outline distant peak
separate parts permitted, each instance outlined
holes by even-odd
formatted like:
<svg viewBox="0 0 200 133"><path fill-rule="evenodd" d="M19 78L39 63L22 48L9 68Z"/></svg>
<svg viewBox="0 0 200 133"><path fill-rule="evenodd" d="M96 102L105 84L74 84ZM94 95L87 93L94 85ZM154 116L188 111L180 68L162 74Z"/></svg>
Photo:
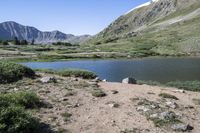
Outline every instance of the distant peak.
<svg viewBox="0 0 200 133"><path fill-rule="evenodd" d="M53 30L55 31L52 31L52 33L59 33L61 32L57 30Z"/></svg>
<svg viewBox="0 0 200 133"><path fill-rule="evenodd" d="M5 22L1 22L4 23L15 24L19 24L14 21L7 21Z"/></svg>
<svg viewBox="0 0 200 133"><path fill-rule="evenodd" d="M14 37L18 37L18 39L22 40L26 40L30 42L31 42L34 37L35 43L42 44L47 44L60 41L74 43L72 44L79 43L88 39L88 37L83 35L84 36L76 36L72 34L66 34L62 32L57 30L51 31L44 31L46 32L41 31L34 27L26 26L20 24L13 21L8 21L0 23L0 38L2 38L4 40L10 40L14 38Z"/></svg>

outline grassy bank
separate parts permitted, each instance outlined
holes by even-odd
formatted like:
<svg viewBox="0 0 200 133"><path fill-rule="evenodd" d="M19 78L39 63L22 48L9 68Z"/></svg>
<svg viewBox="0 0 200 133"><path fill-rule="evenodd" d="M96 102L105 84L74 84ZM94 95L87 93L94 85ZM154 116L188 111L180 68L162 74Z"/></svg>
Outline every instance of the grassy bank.
<svg viewBox="0 0 200 133"><path fill-rule="evenodd" d="M136 83L141 85L144 84L155 86L159 86L174 87L180 89L191 91L200 92L200 81L173 81L166 83L162 83L155 81L139 81Z"/></svg>
<svg viewBox="0 0 200 133"><path fill-rule="evenodd" d="M3 61L4 62L0 62L0 83L8 83L17 81L23 78L24 77L33 78L35 74L35 72L31 69L22 65L9 62Z"/></svg>
<svg viewBox="0 0 200 133"><path fill-rule="evenodd" d="M52 74L59 75L65 77L78 77L86 79L93 79L98 76L94 73L90 71L78 69L66 69L60 70L44 69L35 69L35 71L40 72Z"/></svg>

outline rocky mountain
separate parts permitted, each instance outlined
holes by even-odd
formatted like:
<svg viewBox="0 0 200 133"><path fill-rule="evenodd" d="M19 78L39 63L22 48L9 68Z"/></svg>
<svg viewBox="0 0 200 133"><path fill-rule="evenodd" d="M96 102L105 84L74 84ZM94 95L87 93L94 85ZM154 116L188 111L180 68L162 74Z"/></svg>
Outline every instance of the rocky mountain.
<svg viewBox="0 0 200 133"><path fill-rule="evenodd" d="M43 44L56 42L60 41L62 42L79 43L89 38L90 37L89 35L77 36L70 34L66 34L59 31L45 32L43 32L33 27L28 26L24 26L15 22L9 21L7 22L0 23L0 39L5 40L14 39L12 38L16 37L21 40L25 40L24 39L30 42L31 42L33 38L35 41L35 43Z"/></svg>
<svg viewBox="0 0 200 133"><path fill-rule="evenodd" d="M198 52L200 49L200 16L200 0L153 0L143 4L133 9L120 17L101 32L84 43L89 44L95 44L102 45L111 43L112 46L116 44L116 47L120 47L122 46L128 48L132 47L133 49L137 46L142 44L153 43L152 48L151 49L159 54L162 53L178 53L176 52L185 53Z"/></svg>

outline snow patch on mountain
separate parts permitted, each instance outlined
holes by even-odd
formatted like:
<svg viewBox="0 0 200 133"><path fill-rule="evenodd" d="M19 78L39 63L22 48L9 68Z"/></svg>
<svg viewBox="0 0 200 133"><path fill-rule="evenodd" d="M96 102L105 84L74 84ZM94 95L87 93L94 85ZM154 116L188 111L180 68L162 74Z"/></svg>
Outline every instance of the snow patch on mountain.
<svg viewBox="0 0 200 133"><path fill-rule="evenodd" d="M155 2L158 2L160 0L152 0L150 1L145 3L136 7L135 7L124 14L125 15L126 15L131 12L135 10L136 9L147 6Z"/></svg>

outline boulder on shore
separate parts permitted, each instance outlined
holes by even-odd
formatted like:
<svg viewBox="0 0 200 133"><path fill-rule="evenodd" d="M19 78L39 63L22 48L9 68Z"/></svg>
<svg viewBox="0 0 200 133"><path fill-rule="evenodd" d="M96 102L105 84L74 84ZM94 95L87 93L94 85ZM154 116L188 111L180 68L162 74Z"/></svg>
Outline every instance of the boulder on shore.
<svg viewBox="0 0 200 133"><path fill-rule="evenodd" d="M39 80L43 83L55 83L56 81L55 77L50 77L52 76L48 77L44 77Z"/></svg>
<svg viewBox="0 0 200 133"><path fill-rule="evenodd" d="M123 78L122 83L129 84L137 84L137 82L135 78L129 77L124 79Z"/></svg>

